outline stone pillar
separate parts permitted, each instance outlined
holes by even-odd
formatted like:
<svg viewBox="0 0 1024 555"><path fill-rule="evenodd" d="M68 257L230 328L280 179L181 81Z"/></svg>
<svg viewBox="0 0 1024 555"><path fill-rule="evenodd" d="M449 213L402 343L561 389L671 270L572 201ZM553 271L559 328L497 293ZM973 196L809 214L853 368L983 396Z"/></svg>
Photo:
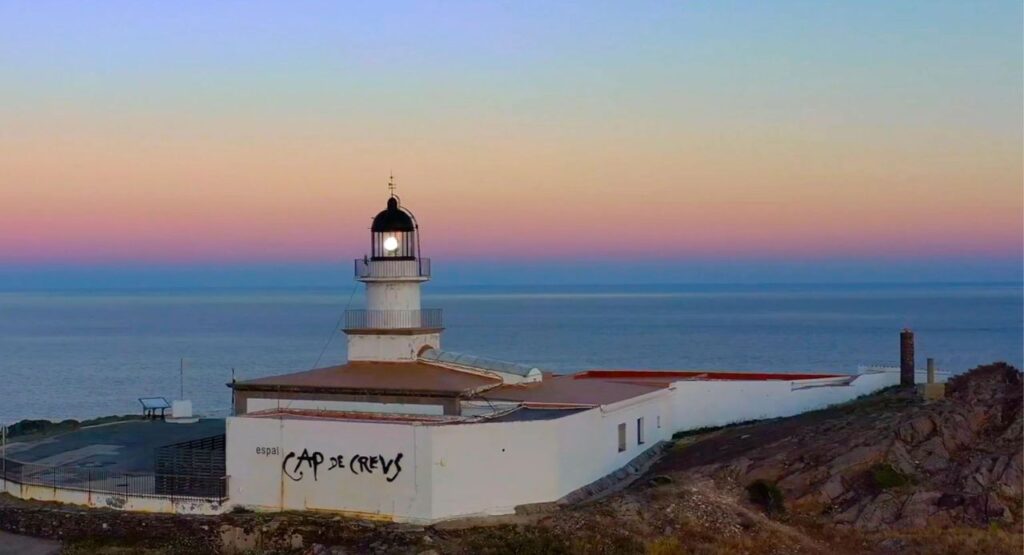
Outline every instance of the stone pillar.
<svg viewBox="0 0 1024 555"><path fill-rule="evenodd" d="M900 334L900 382L901 386L908 387L913 386L915 382L915 364L914 341L914 332L908 328L904 328Z"/></svg>

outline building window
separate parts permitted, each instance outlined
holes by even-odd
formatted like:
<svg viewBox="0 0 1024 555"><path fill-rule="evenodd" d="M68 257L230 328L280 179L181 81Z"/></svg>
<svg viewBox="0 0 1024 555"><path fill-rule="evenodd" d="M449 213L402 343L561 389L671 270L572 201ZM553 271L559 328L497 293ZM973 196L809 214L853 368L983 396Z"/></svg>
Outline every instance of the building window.
<svg viewBox="0 0 1024 555"><path fill-rule="evenodd" d="M661 420L660 415L657 415L656 418L656 423L657 429L661 429Z"/></svg>
<svg viewBox="0 0 1024 555"><path fill-rule="evenodd" d="M626 435L626 424L621 422L618 426L618 451L622 452L626 450L626 442L627 444Z"/></svg>
<svg viewBox="0 0 1024 555"><path fill-rule="evenodd" d="M639 417L636 422L637 426L637 444L640 445L644 444L644 417Z"/></svg>

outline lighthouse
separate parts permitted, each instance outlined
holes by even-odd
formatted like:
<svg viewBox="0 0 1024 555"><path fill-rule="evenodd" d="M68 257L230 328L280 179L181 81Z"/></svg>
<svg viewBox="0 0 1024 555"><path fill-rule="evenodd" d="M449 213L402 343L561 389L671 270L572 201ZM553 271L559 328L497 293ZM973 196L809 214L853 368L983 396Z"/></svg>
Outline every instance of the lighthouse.
<svg viewBox="0 0 1024 555"><path fill-rule="evenodd" d="M567 503L589 497L652 462L677 432L765 418L784 417L841 403L899 383L900 372L873 368L854 374L791 374L686 370L670 371L605 369L563 374L534 366L441 349L442 311L421 307L421 285L431 278L430 260L421 256L417 219L402 204L392 187L384 209L371 220L369 252L354 261L354 277L366 286L366 308L346 310L343 330L348 338L348 362L232 383L234 416L227 418L225 456L229 504L260 510L328 510L394 521L427 524L450 518L515 513L517 507L541 503ZM223 497L209 511L222 511Z"/></svg>
<svg viewBox="0 0 1024 555"><path fill-rule="evenodd" d="M423 351L440 348L440 336L443 329L441 309L421 307L421 285L430 279L430 259L421 257L417 223L413 214L401 205L400 199L394 192L394 183L389 183L390 194L385 208L374 217L370 229L370 253L354 261L354 277L366 285L366 309L346 310L344 331L348 340L348 360L353 361L412 362Z"/></svg>

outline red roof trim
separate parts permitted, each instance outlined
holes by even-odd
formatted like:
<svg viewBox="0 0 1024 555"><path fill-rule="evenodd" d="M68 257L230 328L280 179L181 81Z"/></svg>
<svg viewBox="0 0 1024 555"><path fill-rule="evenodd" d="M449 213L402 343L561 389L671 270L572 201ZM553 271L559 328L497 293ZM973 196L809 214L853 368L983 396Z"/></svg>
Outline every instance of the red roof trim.
<svg viewBox="0 0 1024 555"><path fill-rule="evenodd" d="M341 420L391 422L401 423L410 422L437 422L442 423L460 420L458 416L381 413L344 411L336 411L309 409L292 409L282 408L280 409L269 409L248 413L240 416L260 418L279 418L289 416L310 419Z"/></svg>
<svg viewBox="0 0 1024 555"><path fill-rule="evenodd" d="M573 375L574 379L605 379L626 380L661 379L667 381L673 381L678 379L697 378L709 380L760 381L780 380L785 381L813 379L849 377L847 375L837 374L787 373L757 373L735 372L701 371L663 371L641 370L589 370Z"/></svg>

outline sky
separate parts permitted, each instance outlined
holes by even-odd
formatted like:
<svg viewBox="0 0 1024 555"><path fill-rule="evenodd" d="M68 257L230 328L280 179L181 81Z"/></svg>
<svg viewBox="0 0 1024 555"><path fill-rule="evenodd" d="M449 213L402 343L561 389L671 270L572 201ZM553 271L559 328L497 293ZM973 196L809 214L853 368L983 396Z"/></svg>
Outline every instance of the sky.
<svg viewBox="0 0 1024 555"><path fill-rule="evenodd" d="M631 281L1020 281L1024 243L1022 9L1020 1L526 2L65 2L0 0L0 286L153 283L221 283L226 275L245 283L321 283L367 250L369 219L385 205L388 174L393 172L400 197L420 222L424 254L458 269L458 281Z"/></svg>

